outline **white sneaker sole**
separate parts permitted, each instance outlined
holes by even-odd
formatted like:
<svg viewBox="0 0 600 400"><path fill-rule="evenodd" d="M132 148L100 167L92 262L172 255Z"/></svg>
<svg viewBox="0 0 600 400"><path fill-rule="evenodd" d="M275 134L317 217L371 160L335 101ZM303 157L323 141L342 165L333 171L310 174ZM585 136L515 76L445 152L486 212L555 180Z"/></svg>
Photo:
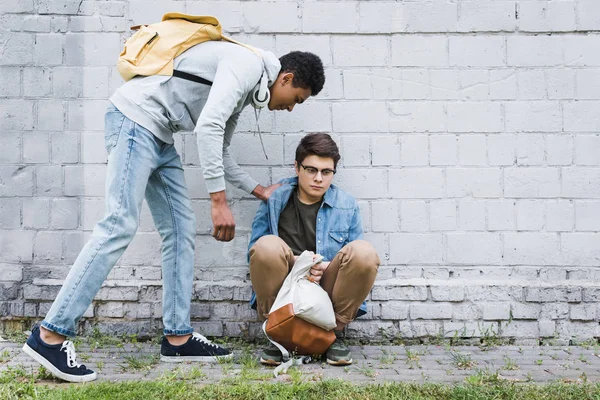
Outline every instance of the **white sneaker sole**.
<svg viewBox="0 0 600 400"><path fill-rule="evenodd" d="M167 356L161 355L160 358L161 361L171 363L194 362L216 362L228 360L233 358L233 354L232 353L222 356Z"/></svg>
<svg viewBox="0 0 600 400"><path fill-rule="evenodd" d="M58 378L70 382L79 383L92 381L97 379L97 375L94 371L92 374L84 375L75 375L67 374L61 371L53 365L46 359L38 353L25 343L22 350L45 368L52 374Z"/></svg>
<svg viewBox="0 0 600 400"><path fill-rule="evenodd" d="M331 365L337 366L341 366L350 365L353 363L353 359L347 360L343 360L335 361L327 359L327 363Z"/></svg>
<svg viewBox="0 0 600 400"><path fill-rule="evenodd" d="M278 366L282 363L271 359L263 359L261 356L260 361L263 365L276 366Z"/></svg>

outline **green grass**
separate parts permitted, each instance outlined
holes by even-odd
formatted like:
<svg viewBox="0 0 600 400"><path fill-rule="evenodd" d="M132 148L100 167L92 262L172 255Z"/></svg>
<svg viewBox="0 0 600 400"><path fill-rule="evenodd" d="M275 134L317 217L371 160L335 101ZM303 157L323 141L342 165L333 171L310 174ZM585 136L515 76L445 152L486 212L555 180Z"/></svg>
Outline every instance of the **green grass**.
<svg viewBox="0 0 600 400"><path fill-rule="evenodd" d="M31 382L0 384L0 398L9 400L16 399L79 400L92 399L96 400L175 399L221 399L225 400L242 399L334 399L338 400L355 399L465 400L503 399L534 400L558 400L575 399L580 400L597 399L600 395L600 385L582 384L577 385L556 383L548 385L515 384L495 380L484 379L458 385L392 383L377 385L353 385L347 382L336 380L328 380L320 382L304 382L296 379L289 383L267 384L254 384L250 383L195 385L182 381L129 382L115 383L69 384L49 386L37 385Z"/></svg>
<svg viewBox="0 0 600 400"><path fill-rule="evenodd" d="M406 357L407 357L405 361L406 363L409 367L409 369L414 369L415 367L421 369L422 367L420 364L420 357L427 354L428 353L427 348L423 349L419 349L413 350L407 347L405 347Z"/></svg>
<svg viewBox="0 0 600 400"><path fill-rule="evenodd" d="M27 335L22 331L18 331L11 330L0 333L0 337L11 342L22 344L26 342L27 338Z"/></svg>
<svg viewBox="0 0 600 400"><path fill-rule="evenodd" d="M494 328L493 326L486 327L484 328L478 324L481 333L480 344L480 348L483 350L492 349L502 344L503 344L504 340L498 336L498 332Z"/></svg>
<svg viewBox="0 0 600 400"><path fill-rule="evenodd" d="M7 349L6 349L1 352L0 353L0 364L6 363L6 362L10 360L11 354L9 350Z"/></svg>
<svg viewBox="0 0 600 400"><path fill-rule="evenodd" d="M501 383L498 372L496 371L492 373L488 366L484 369L477 369L474 375L469 376L465 378L465 383L477 386L478 385L496 385Z"/></svg>
<svg viewBox="0 0 600 400"><path fill-rule="evenodd" d="M133 356L124 356L125 363L119 365L121 369L121 372L125 372L140 371L150 372L153 368L159 361L159 356L154 354L147 354L139 357Z"/></svg>
<svg viewBox="0 0 600 400"><path fill-rule="evenodd" d="M505 364L503 367L503 369L508 370L517 370L521 368L516 364L516 363L514 360L507 356L504 357L505 363Z"/></svg>
<svg viewBox="0 0 600 400"><path fill-rule="evenodd" d="M462 352L450 351L450 355L452 359L452 363L459 369L470 369L477 363L471 359L471 353Z"/></svg>
<svg viewBox="0 0 600 400"><path fill-rule="evenodd" d="M392 352L384 348L381 348L382 355L379 358L380 361L382 365L393 365L396 360L398 360L398 355L394 352Z"/></svg>
<svg viewBox="0 0 600 400"><path fill-rule="evenodd" d="M162 374L163 375L157 379L167 382L186 381L204 379L206 375L198 366L194 366L186 370L185 368L179 367L171 371L166 372Z"/></svg>
<svg viewBox="0 0 600 400"><path fill-rule="evenodd" d="M366 376L370 378L375 378L377 375L377 371L376 373L375 369L370 366L363 364L359 366L356 366L356 370Z"/></svg>

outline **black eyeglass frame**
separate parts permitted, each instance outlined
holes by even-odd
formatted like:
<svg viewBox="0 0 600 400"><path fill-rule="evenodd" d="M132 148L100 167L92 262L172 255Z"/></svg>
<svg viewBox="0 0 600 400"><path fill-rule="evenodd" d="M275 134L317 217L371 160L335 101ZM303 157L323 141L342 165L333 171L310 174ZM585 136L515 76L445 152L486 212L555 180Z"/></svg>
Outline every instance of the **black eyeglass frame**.
<svg viewBox="0 0 600 400"><path fill-rule="evenodd" d="M312 166L306 166L301 163L300 162L300 166L306 171L309 167L317 171L313 174L316 176L319 171L323 177L329 176L330 175L326 172L331 172L332 174L331 176L335 175L337 171L335 170L337 169L331 169L327 168L320 170ZM325 175L324 173L325 171Z"/></svg>

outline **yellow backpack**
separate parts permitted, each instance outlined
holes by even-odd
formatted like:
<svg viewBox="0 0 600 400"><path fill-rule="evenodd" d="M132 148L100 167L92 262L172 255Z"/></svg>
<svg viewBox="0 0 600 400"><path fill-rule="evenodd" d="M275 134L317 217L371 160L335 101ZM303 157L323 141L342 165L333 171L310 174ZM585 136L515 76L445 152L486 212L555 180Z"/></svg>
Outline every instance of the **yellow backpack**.
<svg viewBox="0 0 600 400"><path fill-rule="evenodd" d="M130 29L138 31L127 40L117 62L117 69L125 81L129 80L138 75L148 76L155 75L177 76L187 79L211 85L211 82L199 77L174 70L173 63L174 58L196 44L211 40L224 40L244 46L251 50L261 58L260 54L254 48L224 36L221 25L215 17L209 16L196 16L179 13L166 13L160 22L148 25L134 26Z"/></svg>

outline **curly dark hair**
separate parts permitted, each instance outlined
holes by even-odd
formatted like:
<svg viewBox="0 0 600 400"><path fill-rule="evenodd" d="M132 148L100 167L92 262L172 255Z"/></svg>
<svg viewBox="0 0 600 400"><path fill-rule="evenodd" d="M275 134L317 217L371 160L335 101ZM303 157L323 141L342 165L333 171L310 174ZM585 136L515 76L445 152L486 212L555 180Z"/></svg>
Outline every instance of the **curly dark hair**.
<svg viewBox="0 0 600 400"><path fill-rule="evenodd" d="M302 138L296 149L295 159L298 164L302 163L307 156L314 155L325 158L332 158L334 162L334 170L337 166L337 164L340 159L339 149L336 143L328 133L309 133Z"/></svg>
<svg viewBox="0 0 600 400"><path fill-rule="evenodd" d="M281 72L292 72L294 76L292 83L294 87L310 88L312 97L316 95L322 90L325 80L323 65L321 59L316 55L309 52L293 51L279 58L281 65Z"/></svg>

